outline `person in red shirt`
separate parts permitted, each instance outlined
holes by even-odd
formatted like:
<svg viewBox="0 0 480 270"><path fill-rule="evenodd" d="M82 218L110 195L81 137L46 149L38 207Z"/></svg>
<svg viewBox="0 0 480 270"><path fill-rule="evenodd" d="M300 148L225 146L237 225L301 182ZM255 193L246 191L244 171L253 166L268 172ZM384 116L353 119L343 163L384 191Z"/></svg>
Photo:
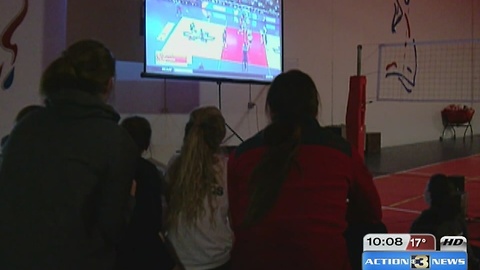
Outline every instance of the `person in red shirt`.
<svg viewBox="0 0 480 270"><path fill-rule="evenodd" d="M234 246L232 252L232 270L241 269L333 269L337 270L351 269L346 241L344 233L350 224L381 223L381 206L379 196L373 182L372 177L358 153L343 138L320 126L316 118L318 113L319 99L315 84L309 75L299 70L291 70L277 76L271 84L266 100L266 106L271 122L266 128L237 147L230 157L228 165L228 187L232 226L235 236Z"/></svg>

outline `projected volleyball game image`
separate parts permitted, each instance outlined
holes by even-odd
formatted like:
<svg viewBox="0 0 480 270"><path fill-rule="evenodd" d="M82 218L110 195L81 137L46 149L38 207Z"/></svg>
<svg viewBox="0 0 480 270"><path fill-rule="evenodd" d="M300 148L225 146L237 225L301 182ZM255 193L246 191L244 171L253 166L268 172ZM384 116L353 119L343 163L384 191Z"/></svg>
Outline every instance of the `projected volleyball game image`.
<svg viewBox="0 0 480 270"><path fill-rule="evenodd" d="M179 77L192 78L216 81L240 81L267 83L282 71L282 5L280 0L232 0L228 1L216 0L207 1L193 0L145 0L145 64L143 76L152 77Z"/></svg>

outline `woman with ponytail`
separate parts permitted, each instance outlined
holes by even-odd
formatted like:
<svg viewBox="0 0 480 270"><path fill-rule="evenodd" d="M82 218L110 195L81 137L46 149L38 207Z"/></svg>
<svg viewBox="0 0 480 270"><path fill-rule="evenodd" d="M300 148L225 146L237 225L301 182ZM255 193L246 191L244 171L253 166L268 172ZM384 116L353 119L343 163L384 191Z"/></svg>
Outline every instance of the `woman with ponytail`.
<svg viewBox="0 0 480 270"><path fill-rule="evenodd" d="M220 111L214 107L203 107L195 110L190 114L190 120L186 125L183 145L179 154L174 156L169 163L166 174L167 186L167 207L166 230L167 238L174 248L180 261L187 270L222 269L229 269L230 251L232 244L232 235L228 219L228 204L226 174L227 157L221 153L220 145L226 134L225 121Z"/></svg>
<svg viewBox="0 0 480 270"><path fill-rule="evenodd" d="M277 76L270 86L266 100L266 106L271 122L266 128L239 146L229 159L228 174L230 208L232 219L232 228L235 234L235 242L232 252L232 269L306 269L350 269L346 241L343 234L350 222L380 222L381 218L380 200L371 176L357 152L343 139L320 126L316 118L318 113L319 101L317 90L313 80L306 74L298 70L292 70Z"/></svg>

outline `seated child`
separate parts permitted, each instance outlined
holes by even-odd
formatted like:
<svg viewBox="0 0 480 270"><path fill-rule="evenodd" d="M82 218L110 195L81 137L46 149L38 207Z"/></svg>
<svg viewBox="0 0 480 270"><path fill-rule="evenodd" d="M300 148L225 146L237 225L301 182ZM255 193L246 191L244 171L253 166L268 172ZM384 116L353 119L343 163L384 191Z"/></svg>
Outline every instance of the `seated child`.
<svg viewBox="0 0 480 270"><path fill-rule="evenodd" d="M452 178L442 174L436 174L432 176L427 184L425 192L425 199L430 207L422 212L418 218L411 225L410 233L428 233L433 234L436 238L437 251L440 249L440 239L444 236L465 236L468 240L468 234L467 227L461 204L461 192L455 184ZM479 265L478 258L475 258L469 246L468 254L469 252L469 269L479 269Z"/></svg>

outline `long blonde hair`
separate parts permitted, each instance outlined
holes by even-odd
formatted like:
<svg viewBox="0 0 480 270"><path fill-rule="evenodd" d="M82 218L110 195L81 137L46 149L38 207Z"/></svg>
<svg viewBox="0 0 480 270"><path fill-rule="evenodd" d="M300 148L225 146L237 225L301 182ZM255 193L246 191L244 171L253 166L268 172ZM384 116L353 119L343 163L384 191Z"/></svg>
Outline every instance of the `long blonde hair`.
<svg viewBox="0 0 480 270"><path fill-rule="evenodd" d="M168 209L166 221L167 227L176 229L179 223L179 219L182 218L187 226L192 226L197 220L205 215L204 200L206 197L212 214L210 220L213 224L213 214L216 209L213 200L215 195L214 190L219 184L220 180L218 178L221 173L215 165L219 160L215 154L220 152L220 145L226 134L225 120L218 108L209 106L196 109L190 115L190 119L185 128L185 132L183 145L181 149L180 156L175 159L167 172L168 183L167 196Z"/></svg>

